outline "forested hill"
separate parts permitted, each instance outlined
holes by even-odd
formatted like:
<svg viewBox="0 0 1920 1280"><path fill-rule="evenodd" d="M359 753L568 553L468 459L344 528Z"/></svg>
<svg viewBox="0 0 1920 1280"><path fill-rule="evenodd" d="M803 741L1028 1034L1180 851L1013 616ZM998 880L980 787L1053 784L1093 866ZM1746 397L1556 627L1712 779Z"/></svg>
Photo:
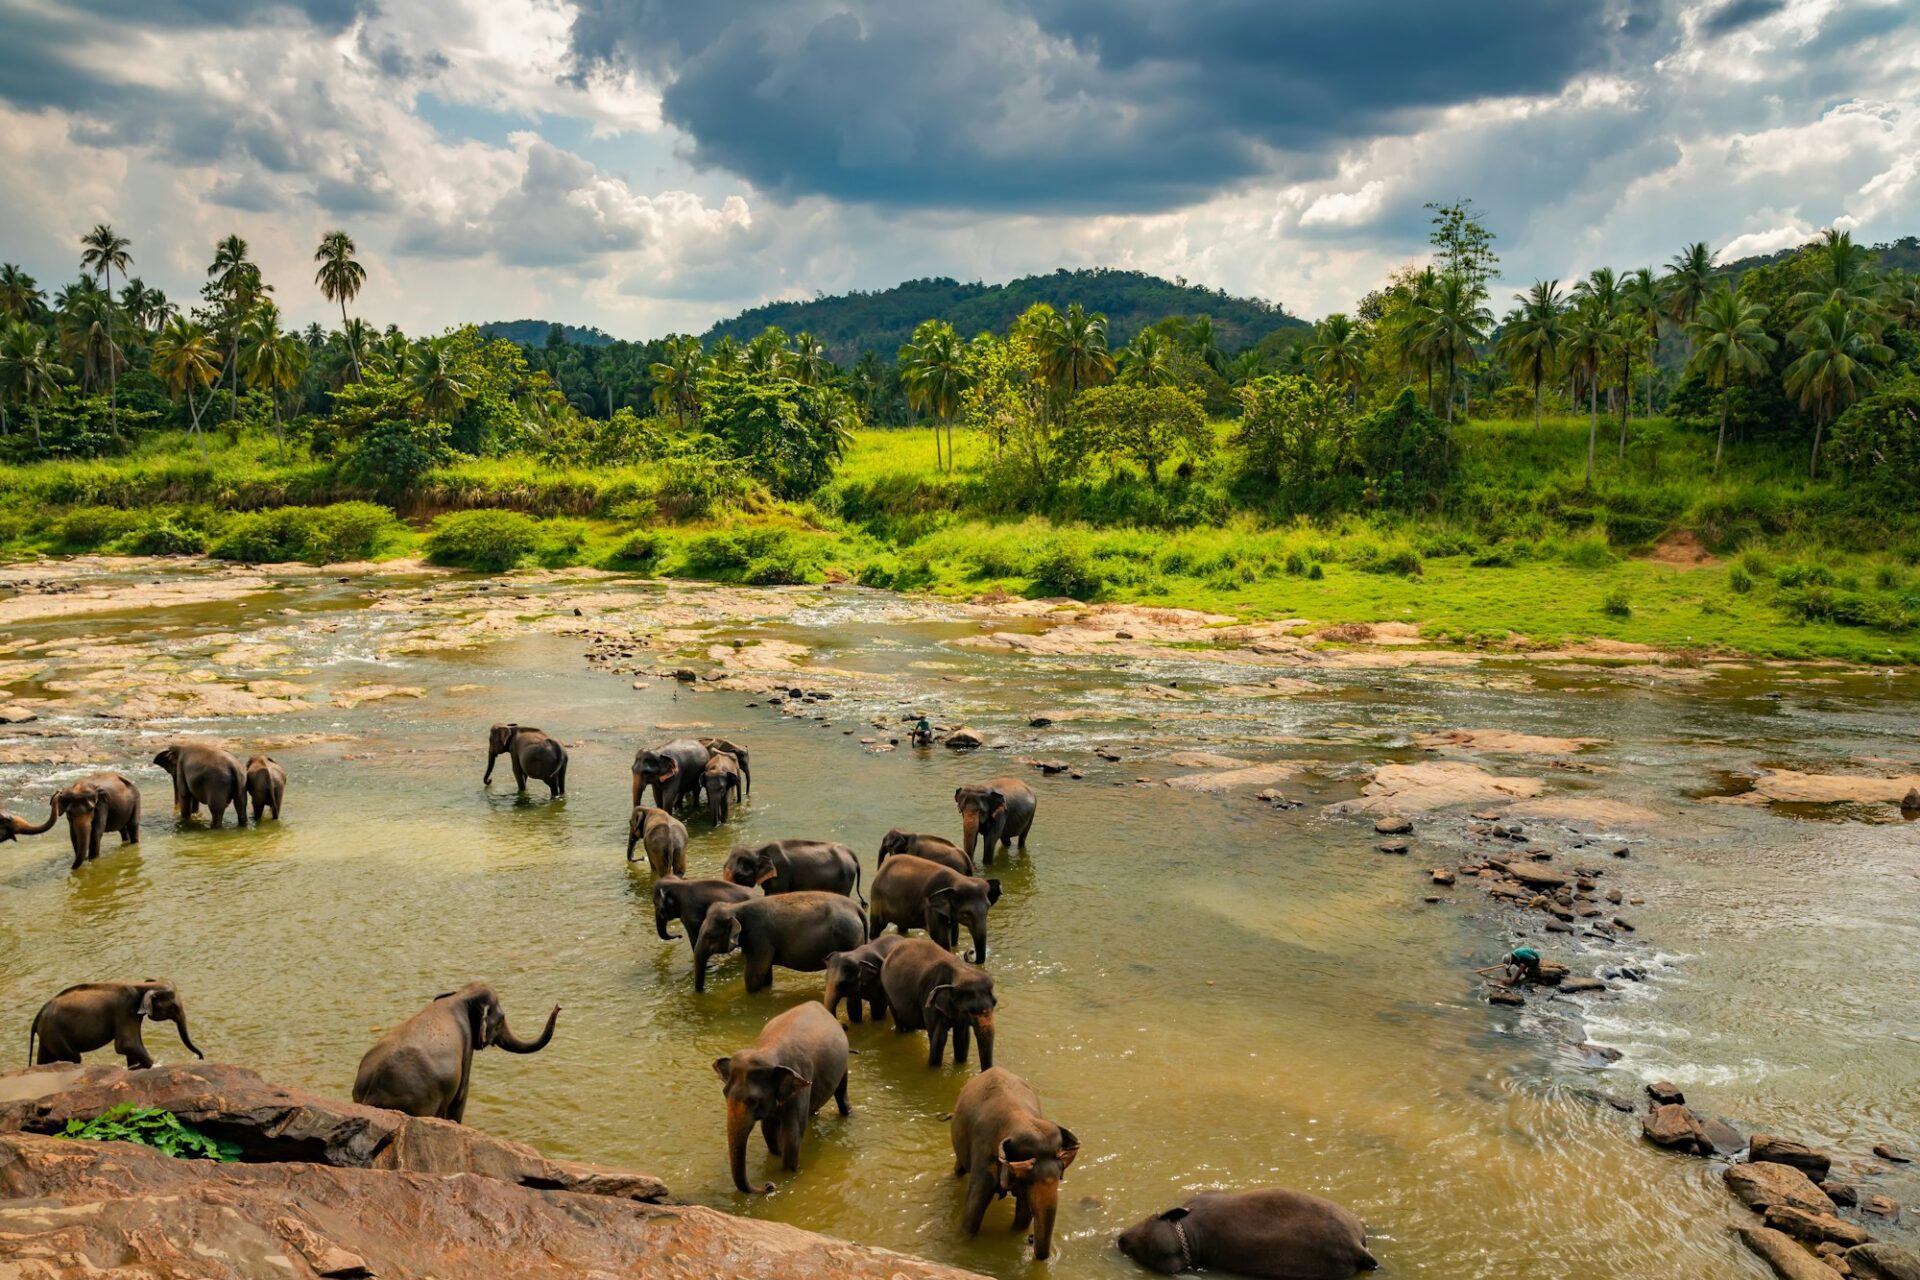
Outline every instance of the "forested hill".
<svg viewBox="0 0 1920 1280"><path fill-rule="evenodd" d="M478 325L479 332L488 337L501 337L525 346L544 347L555 322L532 319L523 320L486 322ZM614 337L596 328L561 324L566 340L575 346L604 346L615 342Z"/></svg>
<svg viewBox="0 0 1920 1280"><path fill-rule="evenodd" d="M1882 271L1901 271L1920 274L1920 237L1906 236L1890 242L1874 244L1869 249L1875 267ZM1799 245L1770 254L1747 257L1721 264L1719 270L1737 280L1748 271L1760 267L1784 263L1802 252L1808 245ZM1811 238L1806 244L1816 243Z"/></svg>
<svg viewBox="0 0 1920 1280"><path fill-rule="evenodd" d="M1250 346L1272 330L1305 324L1269 301L1235 296L1134 271L1113 269L1060 270L1048 275L1024 277L1004 284L963 283L947 278L915 279L885 290L822 297L807 301L769 303L716 324L702 336L708 344L727 334L744 343L772 324L791 334L805 329L824 344L835 361L848 364L866 349L891 359L919 323L931 317L948 320L964 339L985 330L1003 333L1015 318L1037 301L1063 309L1072 302L1109 316L1109 346L1118 350L1140 329L1171 315L1211 315L1222 347L1228 354Z"/></svg>

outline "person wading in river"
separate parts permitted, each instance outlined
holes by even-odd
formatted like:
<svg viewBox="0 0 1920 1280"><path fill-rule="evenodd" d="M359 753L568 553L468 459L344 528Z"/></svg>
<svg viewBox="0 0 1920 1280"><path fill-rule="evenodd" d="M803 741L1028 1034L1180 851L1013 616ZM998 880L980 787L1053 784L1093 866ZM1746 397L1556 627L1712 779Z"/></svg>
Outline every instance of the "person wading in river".
<svg viewBox="0 0 1920 1280"><path fill-rule="evenodd" d="M1511 987L1523 984L1532 984L1540 978L1541 954L1533 947L1519 947L1510 952L1503 960L1506 974L1504 981L1505 986Z"/></svg>

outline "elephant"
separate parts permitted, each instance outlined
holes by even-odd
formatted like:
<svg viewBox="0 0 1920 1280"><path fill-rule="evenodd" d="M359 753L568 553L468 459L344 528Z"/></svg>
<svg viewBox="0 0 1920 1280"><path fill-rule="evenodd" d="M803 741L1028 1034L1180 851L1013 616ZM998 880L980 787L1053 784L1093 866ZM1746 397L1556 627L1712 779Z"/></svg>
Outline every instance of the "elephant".
<svg viewBox="0 0 1920 1280"><path fill-rule="evenodd" d="M962 817L965 853L972 857L977 835L984 843L983 859L986 866L992 866L997 847L1011 851L1013 841L1018 840L1020 851L1024 854L1036 807L1036 800L1030 788L1018 778L1002 777L986 783L959 787L953 795Z"/></svg>
<svg viewBox="0 0 1920 1280"><path fill-rule="evenodd" d="M223 747L210 742L183 741L170 744L153 758L153 762L173 777L175 810L180 818L189 819L195 816L199 805L204 803L209 809L212 828L221 828L225 809L230 805L234 808L238 826L247 826L245 774L240 759Z"/></svg>
<svg viewBox="0 0 1920 1280"><path fill-rule="evenodd" d="M748 749L741 745L726 739L709 737L695 739L711 753L719 752L731 755L738 761L745 795L750 795L751 789L750 766L750 755Z"/></svg>
<svg viewBox="0 0 1920 1280"><path fill-rule="evenodd" d="M767 1021L753 1047L714 1060L712 1067L724 1085L729 1162L734 1184L742 1193L763 1194L773 1189L772 1182L753 1188L745 1178L745 1150L752 1127L758 1121L769 1152L780 1158L786 1171L798 1171L801 1143L812 1115L833 1098L842 1117L849 1115L848 1086L849 1043L843 1027L821 1005L807 1001Z"/></svg>
<svg viewBox="0 0 1920 1280"><path fill-rule="evenodd" d="M691 739L675 739L657 747L643 749L635 755L632 770L632 804L642 804L646 786L653 785L656 806L676 813L695 793L712 750L702 742Z"/></svg>
<svg viewBox="0 0 1920 1280"><path fill-rule="evenodd" d="M664 809L640 805L634 807L630 816L629 835L626 856L628 862L633 862L635 846L644 846L653 874L657 878L669 875L684 876L686 869L685 853L688 836L686 826Z"/></svg>
<svg viewBox="0 0 1920 1280"><path fill-rule="evenodd" d="M978 1034L981 1068L991 1068L995 1029L994 1012L997 1003L991 977L928 939L907 938L891 949L882 965L881 983L897 1032L926 1029L929 1036L929 1068L941 1066L949 1031L953 1037L955 1064L966 1063L969 1031Z"/></svg>
<svg viewBox="0 0 1920 1280"><path fill-rule="evenodd" d="M697 940L710 910L716 905L744 903L755 896L751 889L718 879L684 879L676 874L659 876L653 890L656 931L661 940L675 940L667 927L675 919L682 922L690 949L697 951Z"/></svg>
<svg viewBox="0 0 1920 1280"><path fill-rule="evenodd" d="M489 786L497 758L504 753L509 757L518 792L526 793L528 777L548 784L551 798L564 796L569 757L563 745L541 730L512 723L497 723L490 727L487 767L483 779L483 786Z"/></svg>
<svg viewBox="0 0 1920 1280"><path fill-rule="evenodd" d="M857 904L846 896L831 893L805 891L752 899L737 904L721 903L710 907L694 950L695 990L704 991L709 959L739 949L745 961L745 989L750 994L771 987L774 965L805 972L821 972L827 955L856 948L865 941L865 922Z"/></svg>
<svg viewBox="0 0 1920 1280"><path fill-rule="evenodd" d="M910 833L894 827L883 837L876 864L882 866L889 857L904 854L918 857L950 867L964 875L975 875L975 865L970 855L958 845L940 836L923 833Z"/></svg>
<svg viewBox="0 0 1920 1280"><path fill-rule="evenodd" d="M1081 1147L1073 1132L1043 1117L1038 1096L1025 1080L1001 1067L984 1070L962 1087L949 1122L957 1175L969 1178L962 1226L970 1236L978 1234L988 1207L999 1196L1012 1195L1014 1203L1013 1229L1031 1227L1035 1261L1048 1260L1058 1207L1060 1181Z"/></svg>
<svg viewBox="0 0 1920 1280"><path fill-rule="evenodd" d="M519 1055L537 1052L549 1044L561 1007L555 1004L538 1039L523 1041L512 1034L496 995L489 985L477 982L438 996L426 1007L383 1035L361 1059L352 1092L353 1102L461 1123L467 1101L473 1051L495 1045Z"/></svg>
<svg viewBox="0 0 1920 1280"><path fill-rule="evenodd" d="M1169 1275L1197 1268L1279 1280L1346 1280L1380 1266L1367 1248L1365 1224L1349 1210L1323 1198L1285 1188L1267 1188L1241 1192L1205 1191L1179 1206L1147 1218L1122 1232L1117 1241L1124 1254L1151 1270Z"/></svg>
<svg viewBox="0 0 1920 1280"><path fill-rule="evenodd" d="M253 823L257 827L269 808L276 822L280 819L286 781L286 771L277 761L266 755L257 755L248 759L245 768L246 793L251 803Z"/></svg>
<svg viewBox="0 0 1920 1280"><path fill-rule="evenodd" d="M705 796L708 818L715 826L724 823L729 815L729 800L742 797L742 781L737 758L723 751L714 751L701 772L700 783Z"/></svg>
<svg viewBox="0 0 1920 1280"><path fill-rule="evenodd" d="M115 772L95 772L53 794L49 817L38 825L11 814L0 814L0 842L44 833L63 815L67 820L73 853L72 869L78 870L85 862L99 857L103 833L111 829L120 835L122 844L138 842L141 800L136 783Z"/></svg>
<svg viewBox="0 0 1920 1280"><path fill-rule="evenodd" d="M963 875L950 868L913 855L897 854L877 873L869 914L869 937L879 937L890 924L904 934L911 928L924 927L932 940L950 951L956 949L959 926L964 923L974 943L973 963L982 965L986 962L988 909L1002 897L1000 880Z"/></svg>
<svg viewBox="0 0 1920 1280"><path fill-rule="evenodd" d="M881 968L887 955L904 940L897 934L878 937L851 951L834 953L826 958L825 967L827 982L822 1002L830 1013L836 1013L842 1000L847 1002L850 1022L863 1022L863 1005L869 1008L876 1023L886 1016L888 1007L880 979Z"/></svg>
<svg viewBox="0 0 1920 1280"><path fill-rule="evenodd" d="M182 1044L200 1059L205 1056L190 1039L186 1015L173 982L152 979L140 982L111 982L79 984L61 991L40 1009L30 1028L29 1065L82 1061L81 1054L111 1044L125 1059L129 1070L150 1068L154 1063L141 1040L141 1021L148 1018L174 1022ZM36 1055L33 1040L39 1041Z"/></svg>
<svg viewBox="0 0 1920 1280"><path fill-rule="evenodd" d="M806 839L782 839L754 847L735 845L723 865L722 875L737 884L759 886L770 896L797 891L813 890L860 898L861 869L854 851L844 844Z"/></svg>

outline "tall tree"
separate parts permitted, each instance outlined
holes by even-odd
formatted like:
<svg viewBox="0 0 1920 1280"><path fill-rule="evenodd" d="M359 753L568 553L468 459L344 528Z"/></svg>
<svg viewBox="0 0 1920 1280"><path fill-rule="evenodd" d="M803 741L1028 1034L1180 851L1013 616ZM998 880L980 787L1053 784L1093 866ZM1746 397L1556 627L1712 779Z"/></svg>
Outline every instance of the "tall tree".
<svg viewBox="0 0 1920 1280"><path fill-rule="evenodd" d="M217 244L214 258L206 272L222 308L222 326L226 330L228 353L223 375L228 380L230 395L229 427L236 422L239 397L239 349L242 330L253 307L270 289L262 280L258 266L250 260L248 243L237 235L228 235Z"/></svg>
<svg viewBox="0 0 1920 1280"><path fill-rule="evenodd" d="M1226 360L1218 339L1217 329L1210 315L1202 314L1185 323L1179 331L1183 346L1200 364L1216 373L1222 372L1226 365ZM1105 339L1106 318L1096 313L1101 328L1103 344ZM1078 303L1069 306L1069 313L1078 309Z"/></svg>
<svg viewBox="0 0 1920 1280"><path fill-rule="evenodd" d="M1470 364L1475 358L1475 346L1485 341L1485 330L1492 318L1480 303L1471 279L1449 272L1442 275L1420 317L1420 326L1433 358L1440 363L1445 373L1446 419L1452 422L1459 367L1463 360Z"/></svg>
<svg viewBox="0 0 1920 1280"><path fill-rule="evenodd" d="M92 280L84 277L56 295L57 326L65 353L78 361L80 382L84 391L91 392L103 381L111 379L122 353L115 335L115 313L111 296Z"/></svg>
<svg viewBox="0 0 1920 1280"><path fill-rule="evenodd" d="M0 319L19 321L38 321L45 312L45 298L35 279L15 263L0 264Z"/></svg>
<svg viewBox="0 0 1920 1280"><path fill-rule="evenodd" d="M1684 328L1689 325L1698 309L1714 289L1715 255L1705 242L1694 242L1669 261L1667 273L1660 282L1666 301L1666 313L1669 320Z"/></svg>
<svg viewBox="0 0 1920 1280"><path fill-rule="evenodd" d="M70 370L58 362L48 337L38 326L24 321L13 321L0 336L0 394L26 407L32 427L36 449L42 442L39 420L39 408L52 399L63 379L71 376Z"/></svg>
<svg viewBox="0 0 1920 1280"><path fill-rule="evenodd" d="M825 346L808 331L801 331L793 337L789 368L792 377L803 385L814 386L822 384L833 374L834 366L827 356Z"/></svg>
<svg viewBox="0 0 1920 1280"><path fill-rule="evenodd" d="M1616 335L1612 316L1603 309L1596 297L1589 293L1581 296L1570 314L1563 341L1563 353L1569 368L1585 381L1590 401L1590 429L1585 484L1590 489L1593 483L1597 442L1598 392L1602 369L1606 367Z"/></svg>
<svg viewBox="0 0 1920 1280"><path fill-rule="evenodd" d="M1357 404L1359 386L1362 379L1367 336L1363 328L1345 314L1336 312L1329 315L1317 326L1306 353L1317 377L1329 385L1346 387L1352 404Z"/></svg>
<svg viewBox="0 0 1920 1280"><path fill-rule="evenodd" d="M936 463L951 471L953 466L951 422L971 381L965 346L949 323L927 319L916 328L911 341L900 349L898 362L911 407L931 413L935 417ZM940 459L940 433L943 423L948 428L945 463Z"/></svg>
<svg viewBox="0 0 1920 1280"><path fill-rule="evenodd" d="M82 237L81 269L92 273L101 279L107 300L109 346L113 345L114 318L112 301L113 273L118 270L124 278L131 263L130 241L116 233L110 225L101 222ZM114 360L109 358L107 372L111 417L114 433L118 435L117 418L117 374Z"/></svg>
<svg viewBox="0 0 1920 1280"><path fill-rule="evenodd" d="M184 396L189 406L192 432L198 439L204 463L208 457L205 436L200 424L195 391L206 392L217 380L220 373L220 348L214 337L202 326L178 316L170 317L152 343L151 367L176 400Z"/></svg>
<svg viewBox="0 0 1920 1280"><path fill-rule="evenodd" d="M1644 415L1651 418L1653 411L1653 381L1655 365L1652 355L1656 353L1660 339L1660 325L1666 300L1651 267L1642 267L1629 274L1621 285L1620 296L1623 313L1635 318L1640 330L1640 339L1633 345L1648 354L1644 407ZM1629 413L1631 406L1631 392L1629 387Z"/></svg>
<svg viewBox="0 0 1920 1280"><path fill-rule="evenodd" d="M657 411L673 413L677 426L684 427L690 415L697 425L699 404L697 383L704 366L700 339L690 335L673 335L662 343L661 360L651 363L649 373L653 386L652 399Z"/></svg>
<svg viewBox="0 0 1920 1280"><path fill-rule="evenodd" d="M1870 366L1892 360L1893 352L1876 337L1861 313L1838 297L1820 304L1788 337L1800 354L1784 373L1786 392L1797 396L1801 408L1815 413L1816 426L1809 467L1809 478L1817 477L1817 463L1824 425L1876 384L1877 376Z"/></svg>
<svg viewBox="0 0 1920 1280"><path fill-rule="evenodd" d="M408 359L408 379L414 394L428 413L444 420L449 420L462 409L472 394L472 386L445 338L425 340L412 347Z"/></svg>
<svg viewBox="0 0 1920 1280"><path fill-rule="evenodd" d="M1450 274L1461 279L1476 303L1487 298L1487 284L1498 269L1499 259L1493 248L1495 237L1484 223L1472 200L1466 199L1447 204L1430 201L1425 207L1432 213L1430 242L1438 252L1443 268L1441 274Z"/></svg>
<svg viewBox="0 0 1920 1280"><path fill-rule="evenodd" d="M1838 303L1855 314L1862 325L1877 330L1881 315L1879 303L1879 283L1871 252L1853 241L1850 233L1829 228L1811 252L1811 287L1789 300L1795 310L1816 308L1825 303Z"/></svg>
<svg viewBox="0 0 1920 1280"><path fill-rule="evenodd" d="M280 395L293 388L307 362L306 347L296 336L281 332L278 307L264 300L252 310L243 328L241 356L242 371L250 388L265 390L269 400L276 437L284 454L285 438L281 423Z"/></svg>
<svg viewBox="0 0 1920 1280"><path fill-rule="evenodd" d="M1530 383L1533 389L1536 431L1540 428L1543 385L1556 375L1565 327L1565 298L1556 281L1537 281L1527 293L1514 295L1520 307L1503 328L1500 337L1502 352L1513 374Z"/></svg>
<svg viewBox="0 0 1920 1280"><path fill-rule="evenodd" d="M1152 328L1144 328L1122 352L1119 361L1119 379L1124 382L1150 386L1171 385L1178 381L1179 375L1171 345L1162 333Z"/></svg>
<svg viewBox="0 0 1920 1280"><path fill-rule="evenodd" d="M1721 391L1721 414L1714 461L1714 476L1719 474L1728 422L1730 397L1734 381L1767 372L1767 357L1778 345L1762 326L1769 310L1760 304L1743 302L1724 280L1697 306L1685 329L1693 350L1685 371Z"/></svg>
<svg viewBox="0 0 1920 1280"><path fill-rule="evenodd" d="M343 332L348 322L347 304L356 298L364 286L366 275L364 267L356 258L356 244L344 230L332 230L324 235L314 255L314 261L319 264L315 279L324 297L340 305ZM357 353L349 346L349 354L356 382L362 376Z"/></svg>
<svg viewBox="0 0 1920 1280"><path fill-rule="evenodd" d="M1071 303L1064 312L1054 313L1039 336L1043 378L1069 399L1086 388L1104 384L1114 374L1115 362L1108 348L1108 321L1103 313L1087 313L1079 303ZM1209 341L1213 330L1210 318L1201 317L1188 328L1188 342ZM1205 361L1204 348L1190 348Z"/></svg>

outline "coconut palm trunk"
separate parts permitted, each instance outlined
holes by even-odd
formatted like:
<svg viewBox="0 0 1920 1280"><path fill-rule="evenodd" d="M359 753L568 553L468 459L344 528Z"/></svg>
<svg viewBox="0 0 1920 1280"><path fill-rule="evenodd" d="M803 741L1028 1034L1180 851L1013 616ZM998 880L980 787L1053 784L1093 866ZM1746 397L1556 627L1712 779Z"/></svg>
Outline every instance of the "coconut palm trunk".
<svg viewBox="0 0 1920 1280"><path fill-rule="evenodd" d="M1597 388L1597 372L1590 382L1590 427L1589 448L1586 469L1585 485L1590 490L1593 484L1596 452L1598 407Z"/></svg>

